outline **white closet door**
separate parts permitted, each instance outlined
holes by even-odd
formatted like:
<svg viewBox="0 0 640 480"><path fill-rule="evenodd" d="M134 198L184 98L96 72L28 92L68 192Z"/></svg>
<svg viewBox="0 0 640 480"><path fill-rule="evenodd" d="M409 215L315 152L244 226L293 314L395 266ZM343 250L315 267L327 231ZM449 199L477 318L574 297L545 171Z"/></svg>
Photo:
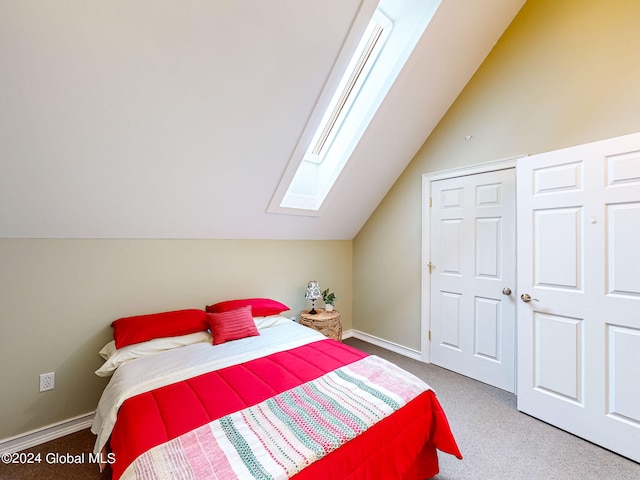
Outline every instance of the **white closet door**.
<svg viewBox="0 0 640 480"><path fill-rule="evenodd" d="M430 362L511 392L515 386L515 294L502 293L504 288L515 289L515 172L511 169L502 170L435 181L431 182L431 263L436 266L431 273L430 312L432 336Z"/></svg>
<svg viewBox="0 0 640 480"><path fill-rule="evenodd" d="M517 165L517 226L518 268L518 302L518 409L632 459L640 462L640 133L519 159Z"/></svg>

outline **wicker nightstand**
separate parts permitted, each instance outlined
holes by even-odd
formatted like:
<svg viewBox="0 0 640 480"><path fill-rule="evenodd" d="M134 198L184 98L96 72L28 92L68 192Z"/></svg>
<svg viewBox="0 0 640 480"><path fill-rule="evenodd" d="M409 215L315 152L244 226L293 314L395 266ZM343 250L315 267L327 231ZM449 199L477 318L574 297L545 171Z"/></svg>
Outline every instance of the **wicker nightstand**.
<svg viewBox="0 0 640 480"><path fill-rule="evenodd" d="M342 331L341 316L339 312L335 310L328 312L323 309L316 309L317 314L309 314L309 310L300 311L300 324L314 329L326 336L335 340L342 341Z"/></svg>

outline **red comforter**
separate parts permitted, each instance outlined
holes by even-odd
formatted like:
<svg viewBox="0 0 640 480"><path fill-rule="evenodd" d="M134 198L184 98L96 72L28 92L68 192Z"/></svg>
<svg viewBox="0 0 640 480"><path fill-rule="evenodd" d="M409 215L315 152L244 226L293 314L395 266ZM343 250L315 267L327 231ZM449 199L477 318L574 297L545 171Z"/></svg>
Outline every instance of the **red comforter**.
<svg viewBox="0 0 640 480"><path fill-rule="evenodd" d="M257 404L275 395L317 378L335 369L364 358L367 354L339 342L327 339L212 372L132 397L124 402L120 408L111 439L111 447L117 461L112 465L114 480L118 480L126 468L138 456L151 448L228 414ZM462 458L451 432L445 415L432 391L426 391L392 415L379 422L360 436L306 468L293 478L300 480L323 478L382 479L422 479L431 477L438 473L437 449Z"/></svg>

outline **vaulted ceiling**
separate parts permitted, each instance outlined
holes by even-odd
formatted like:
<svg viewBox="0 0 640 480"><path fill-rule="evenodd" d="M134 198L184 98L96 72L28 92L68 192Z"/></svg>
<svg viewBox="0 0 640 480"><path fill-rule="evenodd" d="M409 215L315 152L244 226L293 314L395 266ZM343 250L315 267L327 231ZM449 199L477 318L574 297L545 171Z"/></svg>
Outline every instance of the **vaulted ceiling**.
<svg viewBox="0 0 640 480"><path fill-rule="evenodd" d="M523 4L525 0L444 0L317 216L301 216L267 213L267 208L352 28L362 25L376 4L370 0L187 0L183 1L113 0L107 2L22 0L0 4L0 238L181 238L350 239L354 237L458 95Z"/></svg>

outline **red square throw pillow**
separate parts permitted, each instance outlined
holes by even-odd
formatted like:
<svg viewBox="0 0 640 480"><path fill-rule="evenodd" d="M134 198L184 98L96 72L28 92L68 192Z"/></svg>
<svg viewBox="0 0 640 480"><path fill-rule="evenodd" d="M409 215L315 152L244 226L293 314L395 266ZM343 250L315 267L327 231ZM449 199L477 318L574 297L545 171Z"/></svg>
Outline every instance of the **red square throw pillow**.
<svg viewBox="0 0 640 480"><path fill-rule="evenodd" d="M252 336L258 336L259 334L253 318L251 305L247 305L239 308L218 313L207 313L207 318L213 339L213 345L218 345L230 341Z"/></svg>
<svg viewBox="0 0 640 480"><path fill-rule="evenodd" d="M249 298L247 299L243 299L229 300L206 306L206 312L211 313L219 313L235 309L249 305L252 307L252 315L257 317L264 316L276 315L284 311L291 310L288 306L274 300L266 298Z"/></svg>
<svg viewBox="0 0 640 480"><path fill-rule="evenodd" d="M113 332L116 348L121 348L125 346L159 338L185 335L207 330L208 326L205 311L196 309L181 310L122 318L112 322Z"/></svg>

